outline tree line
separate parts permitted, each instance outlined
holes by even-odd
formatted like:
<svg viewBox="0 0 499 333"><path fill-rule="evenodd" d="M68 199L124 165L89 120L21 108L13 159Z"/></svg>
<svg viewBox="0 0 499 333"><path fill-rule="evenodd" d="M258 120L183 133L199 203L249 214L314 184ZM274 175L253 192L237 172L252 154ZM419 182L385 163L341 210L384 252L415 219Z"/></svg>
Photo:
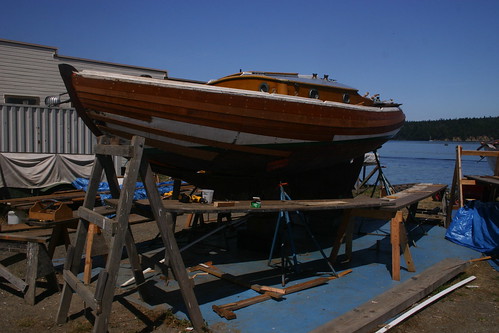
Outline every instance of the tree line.
<svg viewBox="0 0 499 333"><path fill-rule="evenodd" d="M472 118L446 119L422 121L406 121L403 127L394 139L398 140L411 140L422 141L435 140L458 141L488 141L499 138L499 117L484 117L482 118Z"/></svg>

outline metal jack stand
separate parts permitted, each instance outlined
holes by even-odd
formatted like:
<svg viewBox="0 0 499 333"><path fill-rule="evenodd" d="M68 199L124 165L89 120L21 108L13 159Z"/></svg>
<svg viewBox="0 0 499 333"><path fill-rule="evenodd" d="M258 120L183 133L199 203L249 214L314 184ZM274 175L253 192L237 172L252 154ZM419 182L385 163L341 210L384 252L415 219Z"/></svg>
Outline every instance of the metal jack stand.
<svg viewBox="0 0 499 333"><path fill-rule="evenodd" d="M73 293L78 294L93 311L95 318L93 332L106 332L108 327L122 253L125 245L133 271L134 276L140 295L143 299L148 297L143 273L129 224L129 218L136 182L139 176L143 182L150 202L151 208L165 245L165 258L171 268L178 283L192 323L195 330L201 333L203 325L203 319L193 289L193 283L189 279L184 265L172 230L173 222L172 215L165 213L156 186L150 165L143 156L145 138L136 136L133 137L130 145L111 144L109 137L99 137L98 143L95 147L96 157L89 185L83 206L78 211L80 221L78 226L75 245L69 248L63 272L64 284L56 320L59 325L66 322ZM97 282L94 291L84 284L78 277L82 255L89 227L92 222L110 237L109 252L105 268L99 273ZM104 171L111 189L112 196L117 203L116 218L110 218L103 216L99 206L94 208L98 185ZM130 159L127 165L122 189L120 191L111 156L124 156Z"/></svg>
<svg viewBox="0 0 499 333"><path fill-rule="evenodd" d="M280 235L281 241L281 266L282 270L281 279L282 286L285 286L286 282L286 273L288 269L292 269L296 273L300 272L292 228L293 223L289 211L280 211L278 217L268 261L268 265L271 266L272 259L276 244L278 235ZM326 262L330 269L332 274L337 277L337 274L320 245L313 234L304 215L299 211L295 211L294 213L298 221L294 223L303 226ZM287 183L279 183L280 191L280 200L291 200L290 196L285 192L284 187ZM292 261L288 257L285 250L286 240L289 241L291 253Z"/></svg>

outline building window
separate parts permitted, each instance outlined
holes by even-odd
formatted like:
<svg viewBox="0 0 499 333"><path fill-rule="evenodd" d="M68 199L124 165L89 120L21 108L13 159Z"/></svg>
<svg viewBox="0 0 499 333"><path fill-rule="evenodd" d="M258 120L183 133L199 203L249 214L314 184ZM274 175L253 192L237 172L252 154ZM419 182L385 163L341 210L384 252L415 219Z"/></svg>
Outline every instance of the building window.
<svg viewBox="0 0 499 333"><path fill-rule="evenodd" d="M40 101L39 97L32 96L12 95L4 95L6 105L7 104L12 104L33 105L40 105Z"/></svg>

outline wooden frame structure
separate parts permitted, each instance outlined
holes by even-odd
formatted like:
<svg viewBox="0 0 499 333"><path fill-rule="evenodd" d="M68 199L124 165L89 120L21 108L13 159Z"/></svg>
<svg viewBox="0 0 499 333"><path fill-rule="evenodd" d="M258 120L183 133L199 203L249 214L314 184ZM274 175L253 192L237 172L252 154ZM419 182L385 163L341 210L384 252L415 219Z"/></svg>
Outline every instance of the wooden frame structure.
<svg viewBox="0 0 499 333"><path fill-rule="evenodd" d="M22 293L26 302L31 305L35 305L36 287L36 280L40 277L46 277L48 284L55 290L59 291L52 260L55 250L58 245L64 245L68 248L70 241L68 231L68 227L73 227L77 221L74 217L69 219L54 221L31 221L30 225L22 224L3 226L0 236L0 251L5 251L15 253L13 256L9 256L0 261L0 275L13 285L14 287ZM26 264L25 278L22 279L12 273L8 266L25 258L16 256L20 253L25 254Z"/></svg>
<svg viewBox="0 0 499 333"><path fill-rule="evenodd" d="M170 266L179 285L190 319L195 330L200 332L204 324L197 300L194 293L192 281L189 279L173 234L173 222L171 214L165 214L161 204L161 200L154 181L154 177L150 166L143 156L145 138L137 136L132 138L130 145L123 145L112 143L109 137L101 136L95 148L96 157L89 185L83 206L79 208L78 213L80 221L78 226L75 245L69 248L63 272L64 282L61 298L56 318L58 325L66 322L73 293L77 293L94 312L95 318L93 332L106 332L113 301L123 248L126 248L140 296L144 299L149 298L144 283L144 278L137 251L129 224L129 219L136 182L141 177L151 204L151 208L165 246L165 260ZM104 270L99 273L94 292L77 277L80 270L80 264L90 224L94 224L110 237L109 252ZM103 172L105 172L113 198L118 200L115 218L109 218L101 214L101 207L94 207L98 186ZM129 158L126 170L122 189L120 190L112 160L112 156L121 156ZM104 207L107 214L109 209Z"/></svg>
<svg viewBox="0 0 499 333"><path fill-rule="evenodd" d="M464 206L464 202L466 201L465 192L465 187L472 187L478 184L476 179L471 179L463 175L462 164L462 156L497 157L494 173L494 177L499 177L499 151L463 150L459 144L456 148L456 159L453 179L449 197L449 204L447 208L446 221L446 226L448 227L452 219L452 212L453 210Z"/></svg>
<svg viewBox="0 0 499 333"><path fill-rule="evenodd" d="M345 212L329 257L330 261L334 263L337 257L342 240L345 239L347 260L351 260L352 254L352 244L354 221L354 217L363 217L375 219L390 220L390 240L392 248L392 279L400 281L400 252L402 250L408 271L412 272L416 271L408 243L407 234L404 222L403 209L409 208L409 216L414 217L419 202L424 199L444 190L447 185L433 184L417 184L410 188L386 197L394 205L382 207L378 209L353 209Z"/></svg>
<svg viewBox="0 0 499 333"><path fill-rule="evenodd" d="M54 290L59 291L59 287L57 281L51 259L51 255L48 250L48 246L51 240L51 236L40 236L14 233L12 234L0 234L0 249L11 252L26 253L26 271L24 280L13 274L8 268L9 264L12 264L11 257L4 259L0 265L0 275L9 282L24 295L24 300L31 305L35 305L36 287L36 281L38 277L46 277L48 283Z"/></svg>

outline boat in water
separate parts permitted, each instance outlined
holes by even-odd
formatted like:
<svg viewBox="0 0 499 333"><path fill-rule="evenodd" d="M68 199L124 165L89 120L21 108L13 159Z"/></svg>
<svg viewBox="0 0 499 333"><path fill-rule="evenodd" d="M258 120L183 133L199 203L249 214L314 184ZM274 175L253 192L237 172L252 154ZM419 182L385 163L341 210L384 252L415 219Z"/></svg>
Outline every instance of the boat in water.
<svg viewBox="0 0 499 333"><path fill-rule="evenodd" d="M126 139L138 134L146 138L146 155L155 171L184 180L199 187L214 189L216 199L236 199L257 196L264 198L277 198L281 181L287 183L292 199L342 197L350 194L362 166L365 153L375 150L397 133L406 119L399 104L389 101L381 101L378 96L361 96L356 89L339 83L325 76L321 78L314 74L309 76L292 73L242 72L205 83L174 79L157 79L85 70L79 71L70 65L62 64L59 68L72 102L79 115L96 136L106 134Z"/></svg>

